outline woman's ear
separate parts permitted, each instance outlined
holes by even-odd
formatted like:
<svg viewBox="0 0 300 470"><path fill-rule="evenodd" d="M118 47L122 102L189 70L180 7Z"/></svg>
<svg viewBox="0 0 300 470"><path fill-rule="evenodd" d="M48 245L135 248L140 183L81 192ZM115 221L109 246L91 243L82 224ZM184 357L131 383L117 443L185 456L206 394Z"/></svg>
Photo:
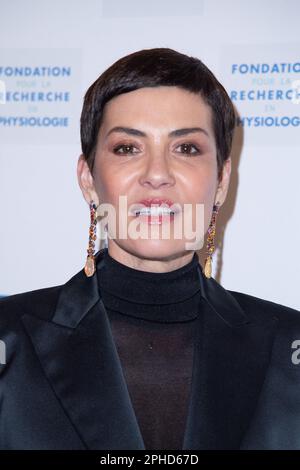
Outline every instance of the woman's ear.
<svg viewBox="0 0 300 470"><path fill-rule="evenodd" d="M226 198L229 187L230 178L231 172L231 157L229 157L224 163L222 171L221 178L218 185L216 194L215 199L215 203L219 202L221 206L224 202Z"/></svg>
<svg viewBox="0 0 300 470"><path fill-rule="evenodd" d="M85 199L88 204L93 200L98 207L99 203L99 199L94 185L94 180L87 162L83 154L82 153L79 157L77 165L77 172L78 182L81 189L83 195Z"/></svg>

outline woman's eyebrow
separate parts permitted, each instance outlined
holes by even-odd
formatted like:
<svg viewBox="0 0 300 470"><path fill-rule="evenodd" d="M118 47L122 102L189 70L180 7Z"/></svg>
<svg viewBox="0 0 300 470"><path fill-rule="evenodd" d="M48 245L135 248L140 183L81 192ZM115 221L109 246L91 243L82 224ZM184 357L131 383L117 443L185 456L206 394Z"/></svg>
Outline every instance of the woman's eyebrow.
<svg viewBox="0 0 300 470"><path fill-rule="evenodd" d="M186 135L192 133L204 133L208 138L209 136L208 132L204 129L200 127L192 127L190 128L184 128L178 129L171 131L168 135L169 137ZM126 127L120 126L118 126L113 128L107 133L106 137L108 137L111 133L116 132L121 133L125 133L129 135L133 135L143 137L147 137L147 134L137 129Z"/></svg>

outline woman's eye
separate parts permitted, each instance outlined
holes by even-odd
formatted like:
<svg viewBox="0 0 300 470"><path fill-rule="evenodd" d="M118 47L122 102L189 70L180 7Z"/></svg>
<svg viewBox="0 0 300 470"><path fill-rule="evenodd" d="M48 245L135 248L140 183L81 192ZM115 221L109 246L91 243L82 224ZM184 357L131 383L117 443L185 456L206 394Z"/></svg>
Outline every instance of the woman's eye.
<svg viewBox="0 0 300 470"><path fill-rule="evenodd" d="M123 155L134 154L138 153L138 149L132 144L121 144L114 147L113 152L116 154ZM181 148L181 153L189 155L196 155L200 154L200 152L199 148L195 145L191 143L184 143L180 145L176 148ZM137 149L137 151L133 151L133 149Z"/></svg>
<svg viewBox="0 0 300 470"><path fill-rule="evenodd" d="M122 144L117 146L113 149L113 151L114 153L123 155L136 153L138 152L132 152L132 149L135 148L132 144Z"/></svg>
<svg viewBox="0 0 300 470"><path fill-rule="evenodd" d="M182 152L180 153L184 153L194 155L198 155L200 152L198 147L193 144L189 143L185 143L177 146L182 148ZM191 151L191 148L194 148L195 150L196 151Z"/></svg>

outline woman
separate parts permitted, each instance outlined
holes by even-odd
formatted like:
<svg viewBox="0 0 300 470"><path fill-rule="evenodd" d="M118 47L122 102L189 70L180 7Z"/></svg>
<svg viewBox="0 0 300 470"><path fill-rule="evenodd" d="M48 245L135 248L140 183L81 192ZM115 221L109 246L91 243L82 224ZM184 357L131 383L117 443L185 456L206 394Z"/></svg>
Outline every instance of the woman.
<svg viewBox="0 0 300 470"><path fill-rule="evenodd" d="M81 118L82 155L78 159L78 182L91 213L86 266L65 284L11 296L0 301L0 337L6 349L6 362L1 365L0 386L0 448L7 449L300 449L300 371L297 361L297 341L300 337L299 311L242 293L226 290L210 275L217 215L227 195L231 169L230 151L235 121L233 106L224 88L200 60L167 48L140 50L122 58L106 70L86 92ZM95 254L97 223L105 230L107 245ZM202 247L206 233L207 257L204 266L200 265L197 250ZM176 236L179 227L184 229Z"/></svg>

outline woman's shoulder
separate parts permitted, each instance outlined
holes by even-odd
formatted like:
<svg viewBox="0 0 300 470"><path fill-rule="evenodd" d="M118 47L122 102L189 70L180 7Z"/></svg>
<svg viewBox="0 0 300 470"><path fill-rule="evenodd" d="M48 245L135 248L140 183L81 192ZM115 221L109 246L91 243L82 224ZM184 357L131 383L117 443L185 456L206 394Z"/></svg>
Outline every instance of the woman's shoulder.
<svg viewBox="0 0 300 470"><path fill-rule="evenodd" d="M11 324L27 313L29 313L38 317L46 320L50 318L57 302L62 286L63 285L58 285L49 287L23 292L17 294L9 295L0 299L0 327L7 323Z"/></svg>
<svg viewBox="0 0 300 470"><path fill-rule="evenodd" d="M242 309L243 309L250 319L257 320L261 320L273 317L276 317L280 320L286 323L296 322L296 324L300 325L300 311L292 307L279 303L252 295L244 292L240 292L231 290L227 290L235 299L239 304Z"/></svg>

